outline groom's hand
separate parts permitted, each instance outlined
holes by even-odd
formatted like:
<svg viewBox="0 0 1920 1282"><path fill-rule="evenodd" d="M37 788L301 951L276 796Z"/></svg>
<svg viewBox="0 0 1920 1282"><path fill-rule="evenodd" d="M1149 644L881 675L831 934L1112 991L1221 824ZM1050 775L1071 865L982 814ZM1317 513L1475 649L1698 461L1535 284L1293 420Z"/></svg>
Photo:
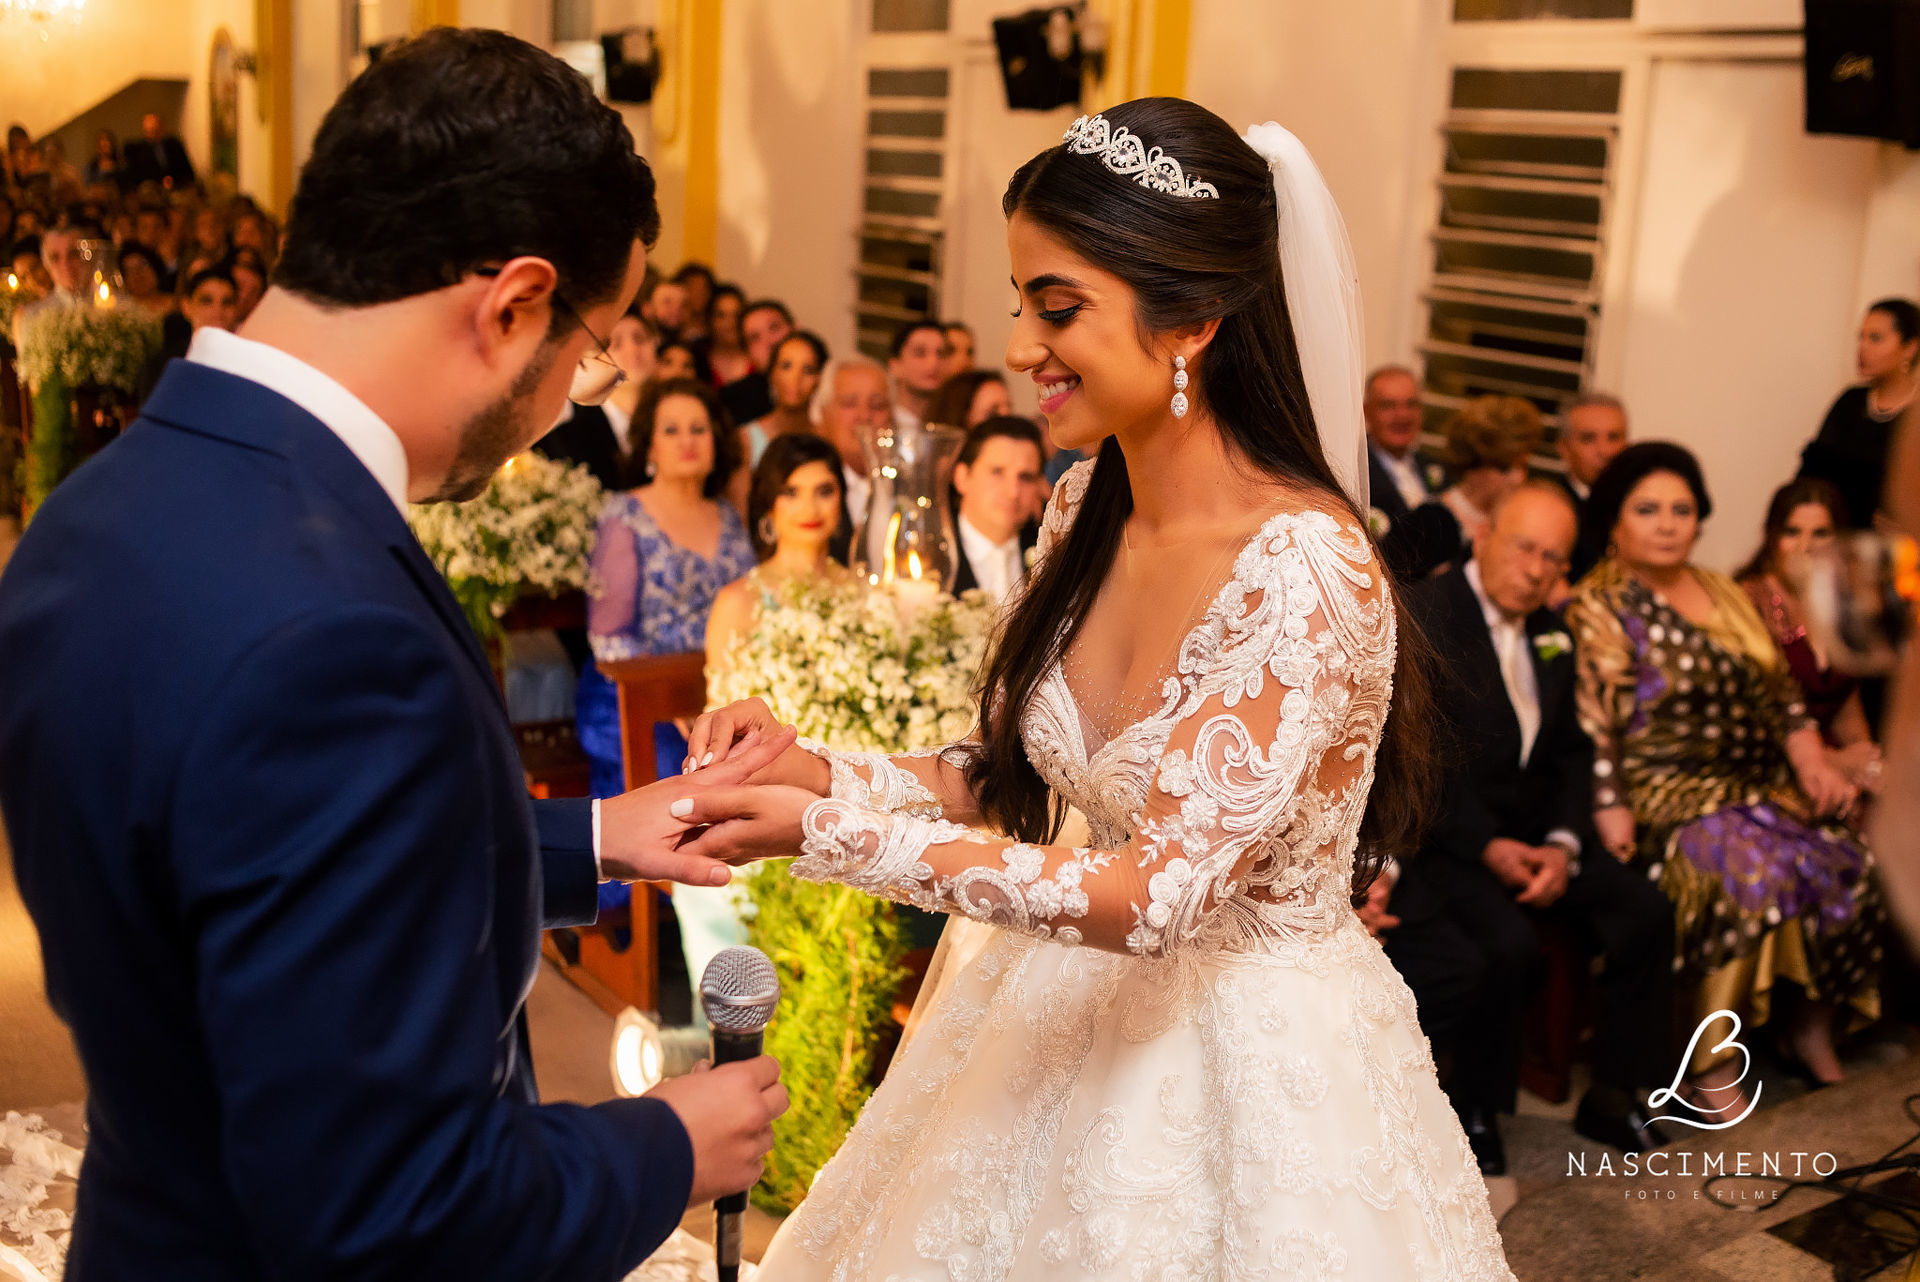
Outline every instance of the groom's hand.
<svg viewBox="0 0 1920 1282"><path fill-rule="evenodd" d="M779 1064L769 1056L710 1068L704 1060L690 1075L666 1079L646 1094L669 1104L688 1133L694 1156L694 1179L688 1201L689 1208L750 1188L763 1174L765 1156L773 1145L772 1121L788 1110L788 1094L779 1081Z"/></svg>
<svg viewBox="0 0 1920 1282"><path fill-rule="evenodd" d="M622 881L659 880L698 886L724 885L731 879L727 865L684 843L691 822L670 813L675 801L717 789L732 789L779 757L792 743L796 734L791 728L777 727L770 733L748 732L725 761L688 775L672 775L620 796L601 801L600 863L604 875Z"/></svg>

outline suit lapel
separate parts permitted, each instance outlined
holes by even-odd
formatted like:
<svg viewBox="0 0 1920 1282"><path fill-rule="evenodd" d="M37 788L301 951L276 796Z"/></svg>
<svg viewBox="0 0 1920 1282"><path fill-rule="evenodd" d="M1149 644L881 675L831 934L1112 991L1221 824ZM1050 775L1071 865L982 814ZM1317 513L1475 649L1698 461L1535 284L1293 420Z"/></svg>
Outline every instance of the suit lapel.
<svg viewBox="0 0 1920 1282"><path fill-rule="evenodd" d="M1500 732L1511 735L1515 745L1514 754L1517 761L1520 730L1518 717L1513 708L1492 636L1479 600L1462 568L1455 568L1440 580L1448 595L1454 638L1462 647L1460 658L1475 665L1478 672L1478 683L1485 699L1502 719Z"/></svg>
<svg viewBox="0 0 1920 1282"><path fill-rule="evenodd" d="M1543 729L1551 710L1557 705L1564 683L1571 679L1573 665L1570 652L1558 654L1550 660L1542 657L1538 641L1541 636L1565 630L1562 620L1551 611L1542 609L1529 616L1526 626L1531 660L1534 667L1537 694Z"/></svg>

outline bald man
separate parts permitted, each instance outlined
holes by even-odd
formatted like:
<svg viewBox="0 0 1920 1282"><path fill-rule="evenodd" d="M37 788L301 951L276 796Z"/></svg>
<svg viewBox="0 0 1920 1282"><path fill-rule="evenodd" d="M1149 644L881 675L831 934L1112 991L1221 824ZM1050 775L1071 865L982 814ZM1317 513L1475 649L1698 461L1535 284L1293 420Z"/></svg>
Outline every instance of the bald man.
<svg viewBox="0 0 1920 1282"><path fill-rule="evenodd" d="M1558 484L1525 483L1497 505L1470 561L1408 591L1407 602L1439 655L1434 695L1445 723L1442 807L1421 850L1405 867L1387 905L1399 922L1383 931L1384 947L1415 993L1423 1026L1438 1050L1453 1052L1447 1088L1484 1174L1500 1174L1506 1165L1496 1117L1515 1109L1522 1023L1540 962L1537 925L1550 917L1569 929L1586 951L1605 958L1594 1051L1594 1085L1579 1102L1575 1128L1589 1139L1640 1152L1665 1142L1649 1121L1639 1092L1667 1082L1677 1064L1666 1037L1673 930L1671 906L1662 892L1606 853L1591 829L1593 747L1576 719L1574 642L1562 619L1545 604L1573 554L1578 522L1571 501Z"/></svg>

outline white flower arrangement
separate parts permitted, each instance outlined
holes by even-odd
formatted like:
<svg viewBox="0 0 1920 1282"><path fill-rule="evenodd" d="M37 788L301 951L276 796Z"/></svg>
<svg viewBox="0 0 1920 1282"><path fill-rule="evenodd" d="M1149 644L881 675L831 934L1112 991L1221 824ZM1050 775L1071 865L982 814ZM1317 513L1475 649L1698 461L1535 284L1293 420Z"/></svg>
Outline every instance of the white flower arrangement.
<svg viewBox="0 0 1920 1282"><path fill-rule="evenodd" d="M587 468L527 453L508 460L478 497L468 501L417 505L407 517L418 541L445 578L482 637L499 635L501 618L521 594L557 594L589 588L590 558L606 493Z"/></svg>
<svg viewBox="0 0 1920 1282"><path fill-rule="evenodd" d="M130 393L137 389L144 366L162 347L162 322L136 308L56 304L40 307L22 319L17 367L22 379L35 391L55 378L68 389L96 386Z"/></svg>
<svg viewBox="0 0 1920 1282"><path fill-rule="evenodd" d="M763 698L780 720L797 725L802 735L841 750L895 752L940 746L966 737L975 719L974 687L997 614L994 605L978 590L906 609L892 593L856 582L840 585L800 582L763 595L754 626L733 642L722 669L709 679L709 700L713 707L749 697Z"/></svg>

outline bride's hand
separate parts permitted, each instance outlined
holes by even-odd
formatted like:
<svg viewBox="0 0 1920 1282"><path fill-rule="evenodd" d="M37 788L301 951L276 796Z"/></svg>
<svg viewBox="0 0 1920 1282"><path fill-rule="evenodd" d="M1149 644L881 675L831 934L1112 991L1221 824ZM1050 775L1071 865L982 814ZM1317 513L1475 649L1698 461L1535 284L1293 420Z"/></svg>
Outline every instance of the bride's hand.
<svg viewBox="0 0 1920 1282"><path fill-rule="evenodd" d="M737 743L751 731L757 730L766 736L783 728L764 701L758 698L748 698L704 714L695 720L688 736L688 755L682 766L683 773L723 763Z"/></svg>
<svg viewBox="0 0 1920 1282"><path fill-rule="evenodd" d="M671 776L600 803L600 864L604 876L618 880L674 881L693 886L725 885L731 875L721 863L689 851L683 843L690 824L671 814L676 800L716 789L735 789L789 748L796 734L789 728L779 728L769 737L755 732L740 741L728 761L686 776Z"/></svg>
<svg viewBox="0 0 1920 1282"><path fill-rule="evenodd" d="M672 804L671 811L676 820L699 831L679 849L683 854L738 865L762 859L799 855L804 811L820 797L804 788L775 785L714 787L688 793Z"/></svg>

